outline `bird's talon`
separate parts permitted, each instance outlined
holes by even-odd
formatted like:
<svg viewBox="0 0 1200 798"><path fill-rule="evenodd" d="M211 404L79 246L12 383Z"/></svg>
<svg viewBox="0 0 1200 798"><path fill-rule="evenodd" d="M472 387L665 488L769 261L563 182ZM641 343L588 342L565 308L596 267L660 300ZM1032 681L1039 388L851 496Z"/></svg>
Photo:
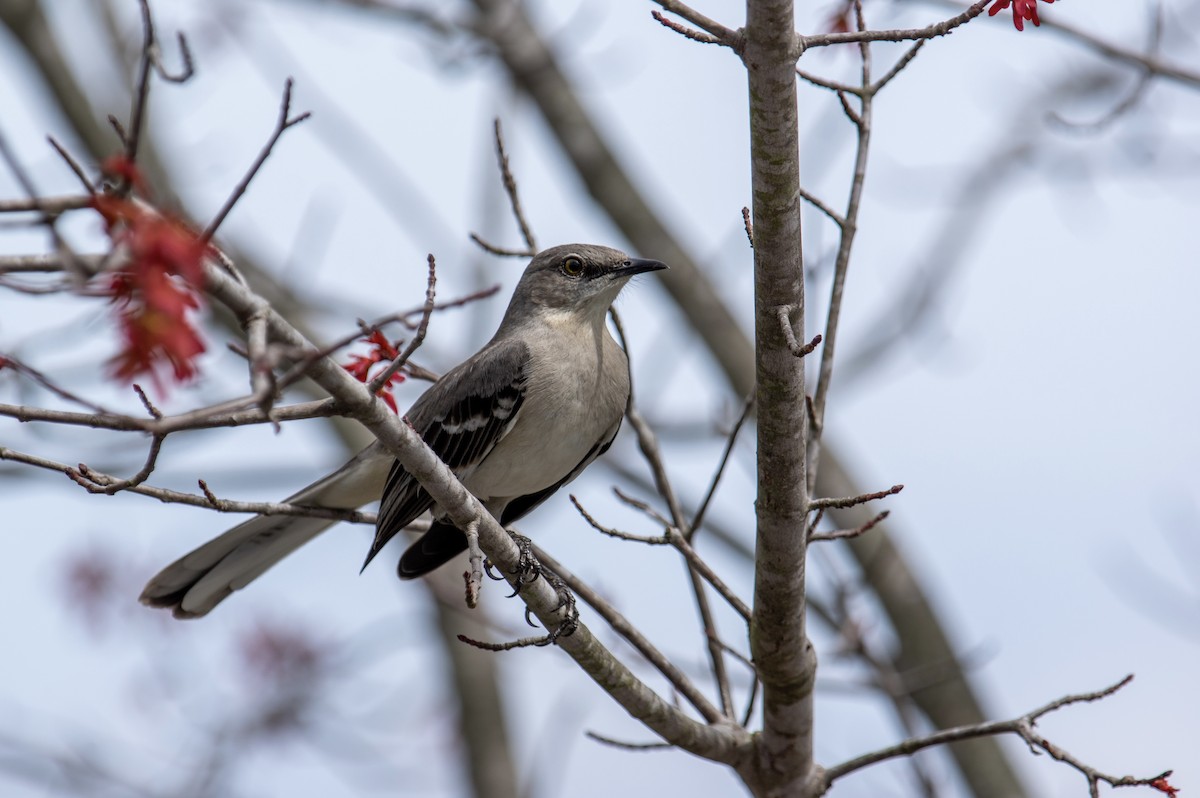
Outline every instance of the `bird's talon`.
<svg viewBox="0 0 1200 798"><path fill-rule="evenodd" d="M483 570L488 577L494 581L504 581L504 575L494 572L495 566L489 559L485 559L483 563Z"/></svg>

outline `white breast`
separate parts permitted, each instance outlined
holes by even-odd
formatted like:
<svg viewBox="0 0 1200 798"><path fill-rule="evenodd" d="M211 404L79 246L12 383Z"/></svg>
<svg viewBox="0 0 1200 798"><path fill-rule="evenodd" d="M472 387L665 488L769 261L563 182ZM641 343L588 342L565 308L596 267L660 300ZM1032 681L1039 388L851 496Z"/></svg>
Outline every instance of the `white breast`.
<svg viewBox="0 0 1200 798"><path fill-rule="evenodd" d="M464 485L481 500L506 500L544 490L563 479L600 443L608 439L619 425L630 393L625 356L602 323L592 328L549 321L551 335L532 336L541 350L532 353L532 368L528 376L527 393L512 428L478 467L464 477Z"/></svg>

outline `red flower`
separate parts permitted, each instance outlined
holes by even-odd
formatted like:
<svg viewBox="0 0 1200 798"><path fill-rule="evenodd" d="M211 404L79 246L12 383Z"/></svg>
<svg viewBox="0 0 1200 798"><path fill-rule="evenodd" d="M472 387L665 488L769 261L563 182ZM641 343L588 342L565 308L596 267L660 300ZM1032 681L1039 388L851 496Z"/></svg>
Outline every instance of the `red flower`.
<svg viewBox="0 0 1200 798"><path fill-rule="evenodd" d="M179 221L162 215L127 198L103 194L92 199L92 206L103 216L110 239L127 250L127 262L111 275L109 291L117 310L123 340L120 351L110 362L114 378L128 380L147 372L161 393L163 387L159 371L168 367L177 382L187 381L197 373L195 360L206 348L187 314L199 307L198 293L203 287L203 259L207 246L196 233ZM136 171L118 170L120 175L137 181Z"/></svg>
<svg viewBox="0 0 1200 798"><path fill-rule="evenodd" d="M1149 783L1149 786L1165 794L1170 798L1176 798L1179 789L1174 787L1169 784L1166 775L1155 779Z"/></svg>
<svg viewBox="0 0 1200 798"><path fill-rule="evenodd" d="M370 381L370 373L373 366L378 363L394 361L400 355L397 344L390 343L382 333L377 330L362 341L372 345L373 349L368 355L351 355L351 362L343 366L351 375L361 382L366 383ZM391 387L405 380L405 375L396 371L376 393L389 407L395 413L399 411Z"/></svg>
<svg viewBox="0 0 1200 798"><path fill-rule="evenodd" d="M1037 0L998 0L988 9L989 16L993 16L1012 5L1013 9L1013 19L1014 25L1018 31L1024 31L1024 20L1029 20L1036 26L1040 26L1040 21L1037 10ZM1042 2L1053 3L1055 0L1042 0Z"/></svg>

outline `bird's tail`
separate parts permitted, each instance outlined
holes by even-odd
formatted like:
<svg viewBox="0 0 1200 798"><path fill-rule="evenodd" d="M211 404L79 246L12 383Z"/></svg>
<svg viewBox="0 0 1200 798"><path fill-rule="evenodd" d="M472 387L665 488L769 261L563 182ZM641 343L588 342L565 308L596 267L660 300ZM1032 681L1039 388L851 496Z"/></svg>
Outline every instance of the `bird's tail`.
<svg viewBox="0 0 1200 798"><path fill-rule="evenodd" d="M289 554L336 522L332 520L299 516L258 516L233 528L182 557L162 570L148 582L140 597L144 605L171 609L175 618L195 618L204 616L234 591L243 588ZM378 445L373 444L337 471L288 498L287 502L341 509L355 509L377 499L381 492L391 459Z"/></svg>

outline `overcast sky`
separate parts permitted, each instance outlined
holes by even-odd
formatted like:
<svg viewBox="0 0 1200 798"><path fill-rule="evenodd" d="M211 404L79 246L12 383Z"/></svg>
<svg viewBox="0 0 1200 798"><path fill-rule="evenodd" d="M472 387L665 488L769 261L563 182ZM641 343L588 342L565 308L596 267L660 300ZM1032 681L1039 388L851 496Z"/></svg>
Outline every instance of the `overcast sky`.
<svg viewBox="0 0 1200 798"><path fill-rule="evenodd" d="M867 191L847 296L840 365L828 414L828 437L867 487L907 486L888 502L893 533L916 564L996 718L1018 715L1065 693L1095 690L1135 672L1135 683L1105 703L1067 709L1040 724L1049 738L1105 772L1148 776L1174 766L1182 789L1196 789L1200 598L1193 576L1200 565L1200 408L1197 242L1200 93L1155 83L1130 112L1098 132L1052 124L1046 113L1093 121L1121 102L1137 79L1131 69L1093 93L1061 99L1103 65L1097 56L1046 28L1015 32L1006 11L932 43L879 99ZM188 31L200 70L189 85L154 87L151 135L170 159L189 210L202 218L214 212L270 132L285 75L296 76L295 105L315 117L287 134L222 233L329 309L317 325L331 337L370 317L421 303L426 252L437 254L442 297L496 281L507 298L521 264L481 258L466 238L470 230L516 245L491 159L491 118L501 116L527 213L542 244L587 241L626 245L591 203L529 103L514 98L498 65L485 58L442 62L427 37L365 15L335 13L319 3L155 3L164 40ZM231 524L229 518L133 496L91 497L59 476L4 466L1 470L4 660L0 731L53 746L86 745L136 780L167 778L195 730L245 689L228 641L259 618L297 620L337 639L387 639L386 657L331 693L343 744L363 706L394 714L379 783L417 795L462 795L446 701L423 673L445 667L429 640L428 596L415 584L397 584L387 563L357 574L369 532L343 526L306 547L206 620L173 628L142 616L135 595L154 570ZM744 71L728 52L686 41L652 21L649 3L537 2L538 18L632 173L750 330L752 266L739 211L749 198ZM546 795L741 794L729 773L684 754L617 752L582 738L584 728L635 741L650 739L557 651L536 649L503 656L520 766ZM700 669L705 661L682 568L671 553L608 540L588 530L562 494L527 519L522 529L604 592L669 653ZM278 499L342 461L345 454L317 421L272 433L264 427L172 437L155 483L188 489L201 477L225 498ZM697 430L727 426L739 403L650 275L623 296L639 397L652 421ZM0 351L12 351L113 406L137 406L101 376L115 340L102 304L0 292ZM0 125L46 194L73 191L72 179L43 141L66 130L14 42L0 35ZM363 788L313 754L337 749L332 739L255 750L236 784L243 794L342 794ZM105 634L91 633L63 601L62 563L74 553L115 551L130 564L129 613ZM840 206L854 140L834 98L800 89L806 187ZM817 755L828 764L899 739L901 731L876 701L827 686L818 695ZM0 421L0 445L133 473L144 442ZM1146 9L1116 0L1062 0L1042 13L1134 48L1147 39ZM440 371L487 340L505 299L435 318L423 362ZM106 110L107 70L89 0L51 2L95 103ZM326 145L341 109L378 147L340 146L411 181L385 203L365 190ZM940 293L921 323L863 368L852 367L924 272L941 268ZM713 518L752 541L753 436L742 438ZM668 462L685 498L697 499L721 452L719 436L667 435ZM222 332L212 324L204 381L163 400L173 410L245 389ZM594 514L634 532L657 531L610 499L613 472L598 464L571 489ZM1015 758L1037 796L1086 794L1079 774L1013 744ZM813 270L810 336L823 309L833 232L816 212L806 214L806 247ZM1197 31L1193 2L1165 2L1165 57L1182 62ZM911 795L903 768L880 768L839 782L837 795ZM946 13L933 5L868 2L872 24L917 25ZM852 79L853 51L810 53L802 68ZM487 583L487 612L519 634L522 608ZM717 544L702 549L746 598L750 576ZM0 253L27 252L46 245L42 234L0 229ZM97 221L81 218L67 227L83 248L99 246ZM695 3L730 26L741 24L740 3ZM29 386L0 373L0 402L23 402ZM627 429L612 456L641 469ZM943 230L948 221L965 236L948 265ZM829 9L815 4L799 13L805 31L817 28ZM0 775L6 795L43 795L39 789ZM824 640L824 675L849 674ZM10 175L0 169L0 197L20 194ZM876 63L887 65L899 51L879 46ZM133 2L121 15L136 42ZM421 388L409 383L399 395L408 404Z"/></svg>

